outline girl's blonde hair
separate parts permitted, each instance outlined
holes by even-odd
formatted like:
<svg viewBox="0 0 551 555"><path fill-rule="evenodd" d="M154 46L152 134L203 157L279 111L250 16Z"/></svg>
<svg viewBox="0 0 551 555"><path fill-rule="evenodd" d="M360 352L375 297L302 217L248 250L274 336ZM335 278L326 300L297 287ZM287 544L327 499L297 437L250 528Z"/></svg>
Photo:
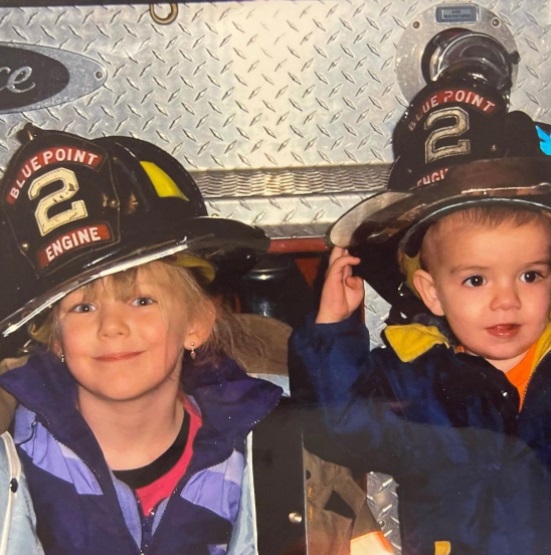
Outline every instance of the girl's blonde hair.
<svg viewBox="0 0 551 555"><path fill-rule="evenodd" d="M135 292L135 286L138 272L155 272L155 268L160 268L163 273L161 279L175 296L178 296L185 308L188 322L214 322L208 339L197 350L196 364L214 364L224 354L243 364L239 352L254 350L262 351L261 345L246 332L245 328L231 310L221 301L215 298L207 291L203 275L193 269L182 267L170 260L142 265L92 282L82 287L84 291L84 301L91 300L96 296L100 287L109 287L117 299L128 300ZM34 321L29 328L30 336L52 350L60 338L60 333L58 317L59 311L59 301L42 319L40 323Z"/></svg>

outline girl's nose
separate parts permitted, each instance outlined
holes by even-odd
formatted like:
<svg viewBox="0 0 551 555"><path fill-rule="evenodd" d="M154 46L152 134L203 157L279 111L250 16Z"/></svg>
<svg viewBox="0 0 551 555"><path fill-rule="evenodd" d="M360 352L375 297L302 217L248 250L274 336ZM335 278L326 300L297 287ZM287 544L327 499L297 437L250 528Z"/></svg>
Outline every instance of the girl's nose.
<svg viewBox="0 0 551 555"><path fill-rule="evenodd" d="M123 306L116 306L121 303L115 303L112 305L103 306L101 309L98 332L101 337L109 337L128 334L129 329Z"/></svg>

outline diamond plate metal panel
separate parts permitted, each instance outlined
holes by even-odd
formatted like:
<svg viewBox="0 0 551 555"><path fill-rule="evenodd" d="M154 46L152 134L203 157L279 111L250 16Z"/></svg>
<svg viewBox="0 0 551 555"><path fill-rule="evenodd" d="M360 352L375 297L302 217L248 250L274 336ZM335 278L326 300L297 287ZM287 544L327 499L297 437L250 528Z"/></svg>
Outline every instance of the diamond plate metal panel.
<svg viewBox="0 0 551 555"><path fill-rule="evenodd" d="M85 54L103 63L109 76L103 89L90 97L59 108L25 113L23 117L42 125L54 125L81 134L132 134L159 144L181 159L189 169L275 167L384 161L395 103L394 96L400 92L390 71L383 80L367 70L384 50L388 65L392 63L390 38L381 36L377 46L367 28L352 25L350 2L274 2L178 4L179 13L173 24L161 27L151 19L147 6L25 8L0 10L3 40L53 46ZM10 116L2 121L8 133L18 126L21 116ZM355 9L360 20L367 15L368 5L360 2Z"/></svg>
<svg viewBox="0 0 551 555"><path fill-rule="evenodd" d="M267 168L291 168L381 163L391 161L390 134L406 103L395 76L395 49L405 29L431 3L374 0L302 1L277 0L262 2L225 2L178 4L176 18L171 25L157 25L145 5L23 8L1 8L2 41L50 46L87 55L105 66L108 76L104 87L87 97L62 106L1 117L4 132L0 147L5 159L6 151L14 147L13 133L24 119L86 135L127 134L155 142L176 156L191 170ZM522 60L512 105L544 119L549 109L545 102L549 78L549 1L482 1L478 4L489 7L503 19L516 35Z"/></svg>
<svg viewBox="0 0 551 555"><path fill-rule="evenodd" d="M397 510L397 506L398 502L396 492L396 484L392 477L385 474L372 472L368 474L367 483L367 496L368 504L384 535L391 545L395 553L399 554L401 551L401 543Z"/></svg>

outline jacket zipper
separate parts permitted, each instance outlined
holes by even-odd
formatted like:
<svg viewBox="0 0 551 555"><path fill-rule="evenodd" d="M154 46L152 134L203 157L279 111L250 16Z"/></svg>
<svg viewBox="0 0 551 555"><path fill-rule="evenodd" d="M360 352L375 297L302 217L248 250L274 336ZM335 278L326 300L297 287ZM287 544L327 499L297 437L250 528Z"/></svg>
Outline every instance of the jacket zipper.
<svg viewBox="0 0 551 555"><path fill-rule="evenodd" d="M155 541L162 522L168 509L170 504L176 502L172 499L180 492L181 492L190 478L198 472L202 471L206 471L213 468L228 459L233 449L230 453L219 460L208 466L202 468L198 468L191 471L189 470L184 474L168 498L168 500L157 527L157 532L151 536L153 541L147 546L142 545L139 555L147 555L147 552L155 546Z"/></svg>

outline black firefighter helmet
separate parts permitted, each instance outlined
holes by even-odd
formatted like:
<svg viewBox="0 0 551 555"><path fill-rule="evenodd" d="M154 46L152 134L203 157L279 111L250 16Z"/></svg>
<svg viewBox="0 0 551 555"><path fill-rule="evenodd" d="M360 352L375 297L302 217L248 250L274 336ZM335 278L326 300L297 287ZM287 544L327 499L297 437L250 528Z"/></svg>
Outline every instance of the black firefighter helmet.
<svg viewBox="0 0 551 555"><path fill-rule="evenodd" d="M113 136L89 140L66 132L39 129L28 124L22 133L24 143L10 161L0 185L0 262L4 283L0 300L0 330L4 336L9 335L73 290L98 278L128 269L147 262L171 256L189 256L189 265L199 265L210 280L225 265L243 273L254 265L258 254L267 250L270 241L262 230L234 220L209 217L200 191L190 174L168 153L148 142L129 137Z"/></svg>
<svg viewBox="0 0 551 555"><path fill-rule="evenodd" d="M474 204L487 203L505 203L537 209L551 210L551 160L541 152L535 124L527 114L518 111L507 112L506 102L498 93L482 84L450 80L429 85L418 94L396 127L393 139L395 159L385 191L366 199L344 214L328 231L329 243L348 248L351 254L360 257L361 262L354 272L366 280L406 321L424 308L409 286L406 278L408 262L418 254L424 232L431 223L445 214Z"/></svg>

